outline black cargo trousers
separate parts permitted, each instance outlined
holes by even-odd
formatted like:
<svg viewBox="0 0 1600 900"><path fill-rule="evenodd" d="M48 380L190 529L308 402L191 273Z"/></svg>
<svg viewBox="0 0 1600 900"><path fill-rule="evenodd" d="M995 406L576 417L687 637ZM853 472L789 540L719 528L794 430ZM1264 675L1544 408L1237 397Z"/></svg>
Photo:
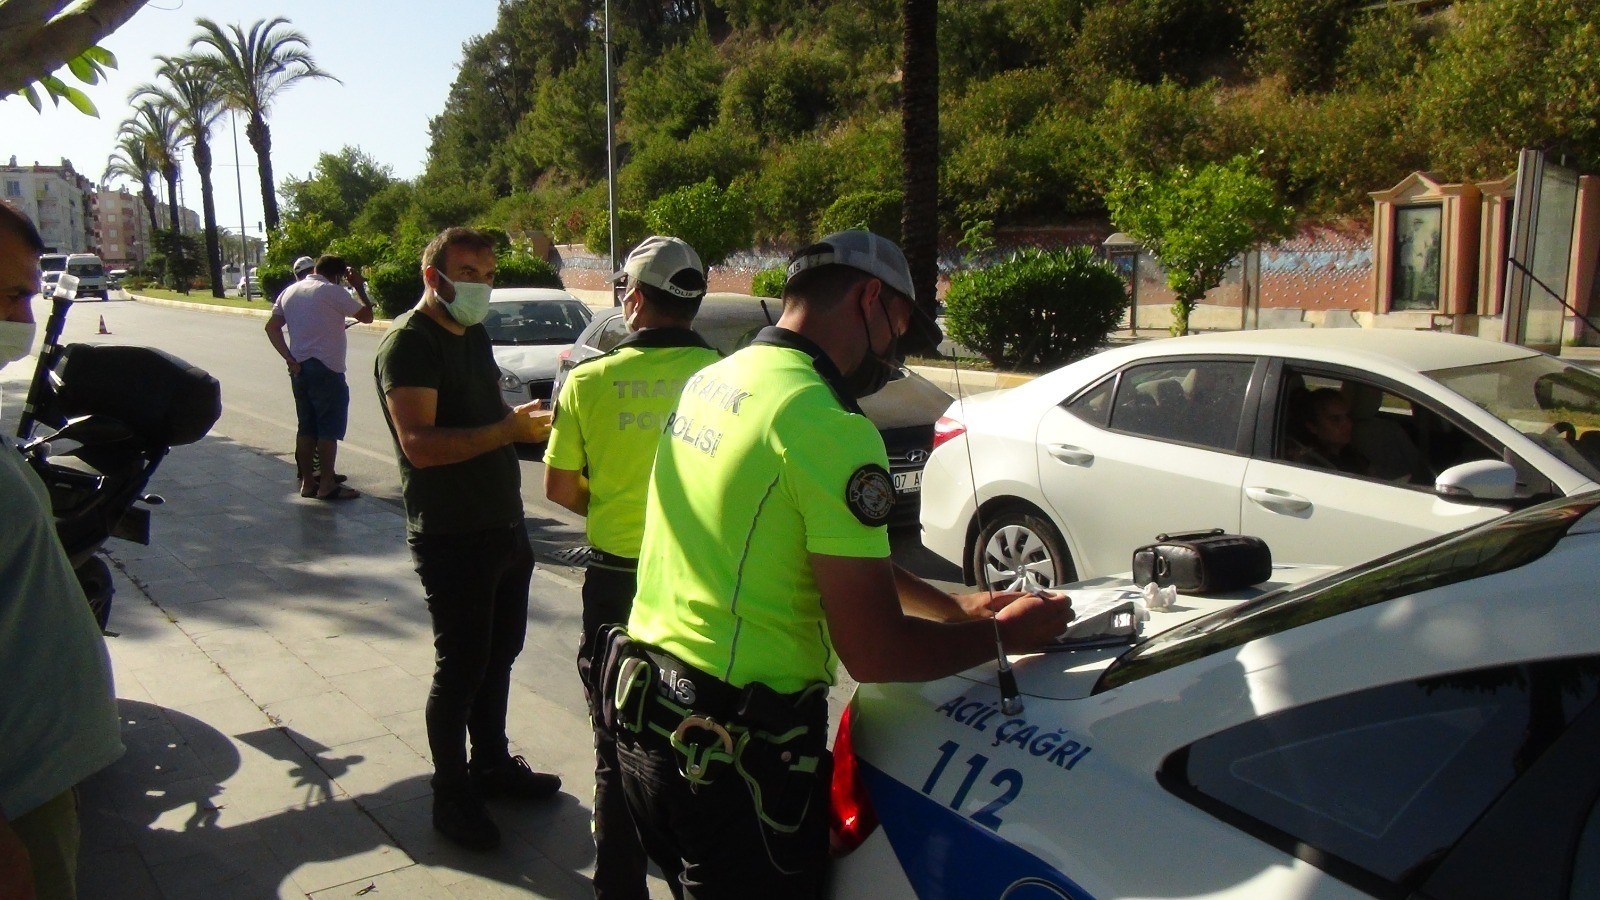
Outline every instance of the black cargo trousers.
<svg viewBox="0 0 1600 900"><path fill-rule="evenodd" d="M582 591L583 629L577 656L577 668L589 707L595 747L595 790L592 825L596 849L595 870L592 882L597 900L648 900L647 872L648 858L623 794L615 741L603 709L595 704L605 696L595 685L606 649L599 643L607 626L626 624L636 585L635 562L596 552L588 567Z"/></svg>
<svg viewBox="0 0 1600 900"><path fill-rule="evenodd" d="M828 792L832 760L826 749L827 706L825 689L781 696L757 684L739 690L648 646L629 642L624 635L609 642L600 685L606 691L623 792L647 854L660 866L675 897L707 900L817 898L825 891L828 867ZM638 685L649 685L644 697L618 685L628 657L645 660L647 673L636 673Z"/></svg>

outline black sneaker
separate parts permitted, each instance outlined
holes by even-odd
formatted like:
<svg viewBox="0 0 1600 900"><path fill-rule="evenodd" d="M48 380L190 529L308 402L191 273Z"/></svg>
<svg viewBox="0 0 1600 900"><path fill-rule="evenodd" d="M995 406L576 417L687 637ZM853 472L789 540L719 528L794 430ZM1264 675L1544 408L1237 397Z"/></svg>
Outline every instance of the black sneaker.
<svg viewBox="0 0 1600 900"><path fill-rule="evenodd" d="M489 851L498 847L501 840L500 830L488 813L481 799L468 791L435 791L433 799L432 826L445 837L457 844L474 851Z"/></svg>
<svg viewBox="0 0 1600 900"><path fill-rule="evenodd" d="M470 772L473 786L483 798L509 798L523 800L542 800L555 796L559 791L562 783L560 777L553 774L534 772L523 756L514 756L490 766L473 765Z"/></svg>

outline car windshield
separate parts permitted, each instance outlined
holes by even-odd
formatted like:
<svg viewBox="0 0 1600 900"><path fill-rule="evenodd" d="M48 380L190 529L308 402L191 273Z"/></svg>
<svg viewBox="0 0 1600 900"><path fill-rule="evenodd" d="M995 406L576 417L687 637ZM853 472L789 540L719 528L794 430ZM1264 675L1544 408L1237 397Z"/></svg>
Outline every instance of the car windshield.
<svg viewBox="0 0 1600 900"><path fill-rule="evenodd" d="M1484 364L1435 370L1424 374L1466 398L1534 440L1591 481L1600 482L1600 375L1542 354L1524 358Z"/></svg>
<svg viewBox="0 0 1600 900"><path fill-rule="evenodd" d="M729 355L750 344L761 330L776 321L778 300L727 300L719 298L705 302L693 322L692 327L705 341L722 354ZM600 315L601 321L591 338L596 350L609 351L626 333L626 327L620 322L621 311L614 310Z"/></svg>
<svg viewBox="0 0 1600 900"><path fill-rule="evenodd" d="M737 321L729 319L705 323L695 322L695 328L709 344L725 355L730 354L750 344L762 328L766 327L766 322L759 310L754 310L752 315L742 320Z"/></svg>
<svg viewBox="0 0 1600 900"><path fill-rule="evenodd" d="M1600 492L1561 500L1467 530L1450 534L1298 586L1273 592L1160 633L1129 650L1104 672L1094 690L1098 693L1254 640L1370 605L1513 569L1532 562L1549 552L1572 525L1600 503Z"/></svg>
<svg viewBox="0 0 1600 900"><path fill-rule="evenodd" d="M81 276L95 277L103 275L103 264L86 262L74 262L69 264L68 271L73 274Z"/></svg>
<svg viewBox="0 0 1600 900"><path fill-rule="evenodd" d="M492 343L500 345L572 344L588 323L587 308L582 303L572 300L494 301L483 323Z"/></svg>

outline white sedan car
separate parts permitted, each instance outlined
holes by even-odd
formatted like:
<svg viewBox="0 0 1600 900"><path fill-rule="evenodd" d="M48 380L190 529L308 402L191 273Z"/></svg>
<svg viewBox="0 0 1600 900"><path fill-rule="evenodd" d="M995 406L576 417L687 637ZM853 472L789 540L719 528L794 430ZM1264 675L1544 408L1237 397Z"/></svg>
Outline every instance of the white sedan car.
<svg viewBox="0 0 1600 900"><path fill-rule="evenodd" d="M1049 586L1129 570L1132 551L1161 535L1214 528L1262 536L1277 559L1346 566L1537 502L1600 487L1600 375L1515 345L1449 334L1358 329L1300 329L1204 335L1147 342L1099 353L1018 387L957 401L940 422L926 470L920 518L924 545L962 568L969 584Z"/></svg>
<svg viewBox="0 0 1600 900"><path fill-rule="evenodd" d="M591 308L565 290L542 288L497 288L492 291L489 310L483 324L490 338L494 356L502 371L500 387L507 404L514 406L534 400L550 401L560 360L592 319Z"/></svg>
<svg viewBox="0 0 1600 900"><path fill-rule="evenodd" d="M1243 599L1179 597L1175 607L1152 615L1139 642L1119 647L1066 648L1013 660L1024 708L1002 712L994 664L927 684L864 685L856 690L835 744L833 896L839 900L1085 898L1483 898L1535 900L1600 896L1600 600L1600 492L1547 503L1365 564ZM1104 579L1069 589L1077 606L1118 601L1123 581Z"/></svg>

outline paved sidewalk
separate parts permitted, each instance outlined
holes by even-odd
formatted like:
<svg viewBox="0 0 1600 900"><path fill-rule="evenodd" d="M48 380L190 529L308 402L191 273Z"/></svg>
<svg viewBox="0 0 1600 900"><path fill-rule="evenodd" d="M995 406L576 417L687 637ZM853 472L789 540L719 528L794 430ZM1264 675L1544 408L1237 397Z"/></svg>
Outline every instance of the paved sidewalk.
<svg viewBox="0 0 1600 900"><path fill-rule="evenodd" d="M529 641L514 671L510 724L513 752L564 778L564 794L549 804L491 806L507 837L500 852L484 856L457 849L432 832L423 709L432 668L431 630L405 545L403 515L393 505L366 498L336 504L297 497L291 467L216 436L174 451L151 484L169 503L152 511L153 545L109 542L118 587L109 638L128 753L82 788L81 895L85 898L391 897L588 897L593 853L588 824L593 758L569 645L579 629L579 600L572 574L540 566L533 579ZM654 879L652 894L668 897L664 883Z"/></svg>

